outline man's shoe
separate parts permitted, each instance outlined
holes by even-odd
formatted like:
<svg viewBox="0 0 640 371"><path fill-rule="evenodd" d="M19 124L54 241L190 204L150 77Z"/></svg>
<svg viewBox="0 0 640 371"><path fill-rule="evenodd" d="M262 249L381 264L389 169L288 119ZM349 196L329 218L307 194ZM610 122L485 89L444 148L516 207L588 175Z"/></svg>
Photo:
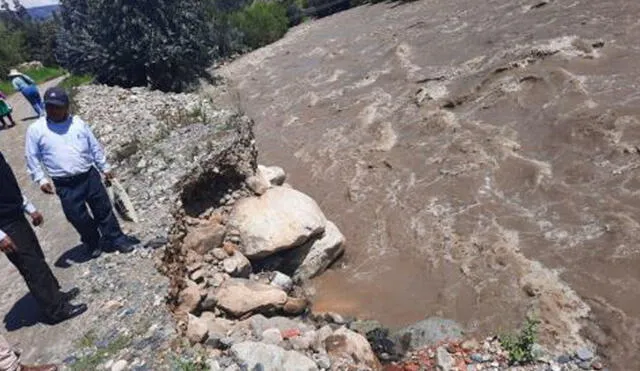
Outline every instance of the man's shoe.
<svg viewBox="0 0 640 371"><path fill-rule="evenodd" d="M87 247L87 255L92 259L96 259L100 257L102 253L102 251L100 247L93 248L88 246Z"/></svg>
<svg viewBox="0 0 640 371"><path fill-rule="evenodd" d="M140 244L140 240L134 237L130 236L124 236L124 237L120 243L115 246L115 250L119 251L121 253L129 253L133 251L138 244Z"/></svg>
<svg viewBox="0 0 640 371"><path fill-rule="evenodd" d="M76 298L80 293L80 289L76 287L66 292L62 292L62 295L63 301L68 302Z"/></svg>
<svg viewBox="0 0 640 371"><path fill-rule="evenodd" d="M67 303L60 313L54 317L50 317L46 319L46 323L53 325L57 324L76 317L86 312L88 308L86 304L74 305Z"/></svg>
<svg viewBox="0 0 640 371"><path fill-rule="evenodd" d="M53 364L49 364L47 365L42 365L38 366L30 365L20 365L19 370L22 371L56 371L58 370L58 366Z"/></svg>

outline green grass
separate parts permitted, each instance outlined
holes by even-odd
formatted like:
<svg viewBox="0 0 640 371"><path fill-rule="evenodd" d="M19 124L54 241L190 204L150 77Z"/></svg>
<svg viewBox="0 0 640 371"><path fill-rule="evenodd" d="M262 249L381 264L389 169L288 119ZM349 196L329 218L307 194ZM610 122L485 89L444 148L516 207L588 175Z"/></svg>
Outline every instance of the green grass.
<svg viewBox="0 0 640 371"><path fill-rule="evenodd" d="M67 72L63 69L58 67L45 67L37 69L32 69L20 71L35 80L38 84L55 78L63 75ZM0 82L0 91L1 91L8 95L15 92L11 84L5 75Z"/></svg>
<svg viewBox="0 0 640 371"><path fill-rule="evenodd" d="M98 366L106 361L111 357L115 355L122 350L128 347L131 342L131 338L127 336L120 336L109 344L106 348L97 349L95 353L79 359L69 366L70 370L75 371L97 370ZM77 345L81 348L87 348L92 346L95 339L94 333L90 331L81 339Z"/></svg>
<svg viewBox="0 0 640 371"><path fill-rule="evenodd" d="M89 75L71 75L65 79L59 86L63 88L68 91L69 91L76 87L89 84L93 81L93 77Z"/></svg>

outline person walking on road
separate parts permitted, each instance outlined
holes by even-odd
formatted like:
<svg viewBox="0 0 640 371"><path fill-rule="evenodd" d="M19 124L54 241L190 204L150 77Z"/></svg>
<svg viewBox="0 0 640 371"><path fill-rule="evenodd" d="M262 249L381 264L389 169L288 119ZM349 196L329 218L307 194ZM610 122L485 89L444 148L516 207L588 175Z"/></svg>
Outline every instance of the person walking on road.
<svg viewBox="0 0 640 371"><path fill-rule="evenodd" d="M38 366L32 365L25 365L21 363L19 355L12 348L4 337L5 336L0 335L0 371L57 371L58 367L54 364L42 365Z"/></svg>
<svg viewBox="0 0 640 371"><path fill-rule="evenodd" d="M48 194L58 193L66 218L74 226L92 258L98 257L102 250L114 249L124 253L131 252L140 241L123 233L114 213L111 201L102 182L100 171L108 181L115 177L107 161L103 150L88 125L77 116L69 114L69 97L63 89L55 87L47 90L44 97L47 116L31 124L27 131L26 140L26 154L28 170L33 180L39 184L42 191ZM41 165L45 168L53 183L47 179ZM91 208L92 217L88 212L87 205Z"/></svg>
<svg viewBox="0 0 640 371"><path fill-rule="evenodd" d="M26 75L21 73L17 69L12 69L8 76L15 90L21 92L25 98L32 106L38 117L42 117L44 114L44 108L38 87L33 79Z"/></svg>
<svg viewBox="0 0 640 371"><path fill-rule="evenodd" d="M11 114L12 112L12 106L8 103L6 95L0 90L0 122L3 126L0 126L0 130L6 128L8 124L4 121L6 116L9 120L9 124L8 127L14 127L16 124Z"/></svg>
<svg viewBox="0 0 640 371"><path fill-rule="evenodd" d="M30 214L33 226L40 226L44 220L42 215L22 194L12 169L6 161L2 153L0 153L0 249L18 270L24 279L31 293L38 303L44 315L46 322L54 324L77 316L85 312L87 308L86 304L74 305L68 303L79 294L79 289L75 288L67 292L62 292L58 281L53 274L47 263L43 252L36 235L26 219L24 213Z"/></svg>

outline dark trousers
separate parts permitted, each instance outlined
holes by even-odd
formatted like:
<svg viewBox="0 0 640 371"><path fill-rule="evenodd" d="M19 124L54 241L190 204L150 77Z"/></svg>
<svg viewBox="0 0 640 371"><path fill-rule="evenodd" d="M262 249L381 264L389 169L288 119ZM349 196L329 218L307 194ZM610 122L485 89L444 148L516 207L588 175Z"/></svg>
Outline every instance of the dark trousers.
<svg viewBox="0 0 640 371"><path fill-rule="evenodd" d="M97 169L93 168L86 173L66 178L53 178L57 193L61 201L64 213L67 219L74 227L81 236L81 241L91 249L96 249L100 247L100 239L112 246L116 246L121 243L125 237L113 212L112 205ZM90 207L93 218L89 213L87 205Z"/></svg>
<svg viewBox="0 0 640 371"><path fill-rule="evenodd" d="M45 260L44 255L38 240L28 221L23 216L21 218L1 227L1 228L13 241L17 248L15 252L11 252L6 254L8 258L17 268L24 279L31 293L35 298L46 316L54 319L64 305L63 299L59 284Z"/></svg>

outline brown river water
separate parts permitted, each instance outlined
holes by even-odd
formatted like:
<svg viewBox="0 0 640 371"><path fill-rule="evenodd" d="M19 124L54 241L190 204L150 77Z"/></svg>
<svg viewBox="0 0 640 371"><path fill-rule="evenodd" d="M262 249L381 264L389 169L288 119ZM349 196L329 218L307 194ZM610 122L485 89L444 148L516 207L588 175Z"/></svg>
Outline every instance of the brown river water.
<svg viewBox="0 0 640 371"><path fill-rule="evenodd" d="M223 71L234 81L244 110L255 120L261 163L285 167L292 185L311 195L348 238L347 253L343 261L316 281L316 308L377 319L394 328L437 314L453 319L479 335L516 328L529 312L543 320L542 338L549 348L593 344L612 361L613 369L640 370L640 57L640 1L552 0L423 0L410 3L388 3L358 8L296 27L283 39L225 66Z"/></svg>

